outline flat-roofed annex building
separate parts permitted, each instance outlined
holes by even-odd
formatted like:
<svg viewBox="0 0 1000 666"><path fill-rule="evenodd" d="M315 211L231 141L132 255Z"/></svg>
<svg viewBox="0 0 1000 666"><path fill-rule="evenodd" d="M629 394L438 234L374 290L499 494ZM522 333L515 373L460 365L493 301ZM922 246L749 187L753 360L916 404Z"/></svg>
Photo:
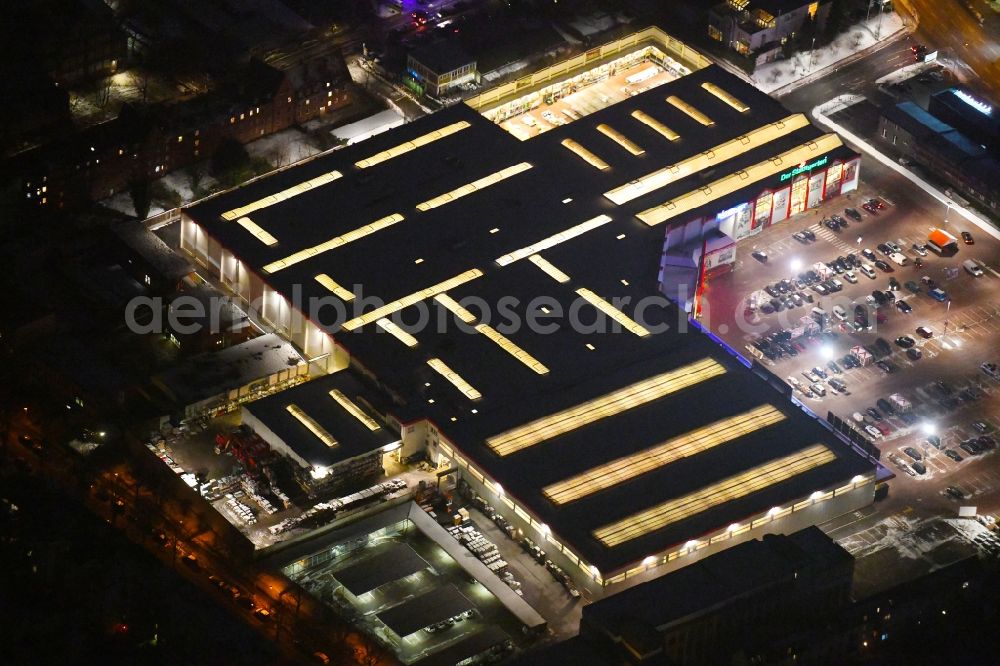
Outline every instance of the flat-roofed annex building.
<svg viewBox="0 0 1000 666"><path fill-rule="evenodd" d="M868 504L873 498L874 470L828 430L699 332L688 331L685 313L655 297L674 234L689 241L726 235L715 220L719 207L753 199L762 188L808 178L813 169L857 159L852 150L717 67L689 65L692 73L522 142L466 106L461 105L275 174L186 210L182 217L182 247L246 302L258 302L261 316L298 346L315 367L361 372L387 392L385 421L400 431L402 457L424 449L440 466L455 467L472 486L547 550L550 558L596 588L678 566L765 531L792 531ZM310 308L308 298L323 299L323 311Z"/></svg>

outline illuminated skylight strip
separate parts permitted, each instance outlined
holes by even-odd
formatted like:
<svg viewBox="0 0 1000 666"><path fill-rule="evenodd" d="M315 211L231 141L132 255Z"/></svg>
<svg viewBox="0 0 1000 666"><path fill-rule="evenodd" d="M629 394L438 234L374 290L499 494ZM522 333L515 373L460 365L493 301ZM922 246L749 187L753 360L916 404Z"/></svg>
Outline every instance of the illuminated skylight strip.
<svg viewBox="0 0 1000 666"><path fill-rule="evenodd" d="M315 276L315 280L344 301L350 301L354 299L354 293L345 288L328 275L324 273Z"/></svg>
<svg viewBox="0 0 1000 666"><path fill-rule="evenodd" d="M601 133L610 138L619 145L633 155L636 156L643 154L645 150L616 130L608 125L603 123L598 125L596 129Z"/></svg>
<svg viewBox="0 0 1000 666"><path fill-rule="evenodd" d="M555 280L560 283L565 283L570 281L570 277L538 254L533 254L527 258L544 272Z"/></svg>
<svg viewBox="0 0 1000 666"><path fill-rule="evenodd" d="M680 135L659 121L648 114L640 110L635 110L630 115L634 118L650 127L669 141L674 141L680 138Z"/></svg>
<svg viewBox="0 0 1000 666"><path fill-rule="evenodd" d="M500 456L506 456L603 419L637 407L725 373L726 368L713 359L707 358L693 363L646 379L605 395L544 417L487 439L487 445Z"/></svg>
<svg viewBox="0 0 1000 666"><path fill-rule="evenodd" d="M605 170L611 167L609 164L592 152L574 140L566 138L560 144L572 152L592 166L600 170Z"/></svg>
<svg viewBox="0 0 1000 666"><path fill-rule="evenodd" d="M289 413L327 446L331 448L338 446L337 440L311 417L295 404L290 404L286 406L286 411Z"/></svg>
<svg viewBox="0 0 1000 666"><path fill-rule="evenodd" d="M520 362L539 374L543 375L549 372L548 368L524 350L489 325L481 323L475 326L475 330L482 334ZM455 315L463 322L470 325L476 321L476 317L448 294L440 294L435 296L435 300Z"/></svg>
<svg viewBox="0 0 1000 666"><path fill-rule="evenodd" d="M343 328L350 331L381 319L423 300L430 298L466 283L483 275L482 271L478 269L470 269L464 273L411 294L382 306L344 323Z"/></svg>
<svg viewBox="0 0 1000 666"><path fill-rule="evenodd" d="M581 499L597 492L610 488L688 457L699 454L785 420L786 416L772 405L763 405L750 411L724 419L666 441L653 447L590 469L582 473L544 488L543 495L556 504L564 504Z"/></svg>
<svg viewBox="0 0 1000 666"><path fill-rule="evenodd" d="M460 321L466 324L473 324L476 320L475 316L449 295L443 293L434 297L434 300L458 317Z"/></svg>
<svg viewBox="0 0 1000 666"><path fill-rule="evenodd" d="M401 215L396 213L377 220L312 247L304 249L293 254L264 266L263 270L268 273L274 273L311 258L325 252L342 246L400 222L405 218Z"/></svg>
<svg viewBox="0 0 1000 666"><path fill-rule="evenodd" d="M279 203L341 178L342 174L338 171L334 170L311 179L238 208L222 213L221 217L229 222L253 212Z"/></svg>
<svg viewBox="0 0 1000 666"><path fill-rule="evenodd" d="M356 162L355 166L360 169L371 167L453 134L472 126L466 121L459 121L383 151L365 159Z"/></svg>
<svg viewBox="0 0 1000 666"><path fill-rule="evenodd" d="M707 204L755 183L768 179L784 171L790 171L802 164L807 164L842 145L836 134L827 134L735 173L698 188L676 198L638 213L637 217L648 225L653 226Z"/></svg>
<svg viewBox="0 0 1000 666"><path fill-rule="evenodd" d="M543 251L588 232L609 222L613 219L606 215L600 215L541 240L533 244L514 251L495 260L500 266L505 266Z"/></svg>
<svg viewBox="0 0 1000 666"><path fill-rule="evenodd" d="M728 502L734 501L836 460L835 454L822 444L815 444L795 453L769 462L705 487L698 491L663 503L593 531L594 536L607 547L613 547L684 520Z"/></svg>
<svg viewBox="0 0 1000 666"><path fill-rule="evenodd" d="M427 364L453 385L467 397L471 400L479 400L483 395L464 379L438 358L432 358L427 361Z"/></svg>
<svg viewBox="0 0 1000 666"><path fill-rule="evenodd" d="M630 332L640 337L644 337L651 334L648 330L630 318L615 307L590 290L585 288L576 289L576 293L597 309L618 323L624 328Z"/></svg>
<svg viewBox="0 0 1000 666"><path fill-rule="evenodd" d="M724 102L731 107L739 112L743 113L749 110L749 106L745 104L731 94L715 84L710 82L702 82L701 87Z"/></svg>
<svg viewBox="0 0 1000 666"><path fill-rule="evenodd" d="M621 205L693 174L697 173L761 147L772 141L790 134L808 125L809 121L804 114L793 114L779 121L762 126L744 135L715 146L672 165L657 170L605 193L604 196L616 204Z"/></svg>
<svg viewBox="0 0 1000 666"><path fill-rule="evenodd" d="M378 430L382 427L377 421L369 416L363 411L352 401L338 389L329 390L329 395L345 410L353 416L372 432Z"/></svg>
<svg viewBox="0 0 1000 666"><path fill-rule="evenodd" d="M516 344L487 324L480 324L476 326L476 330L498 345L498 346L537 374L542 375L546 374L550 371L547 367Z"/></svg>
<svg viewBox="0 0 1000 666"><path fill-rule="evenodd" d="M403 329L387 318L383 318L376 321L376 325L392 335L407 346L412 348L418 346L418 341L414 336Z"/></svg>
<svg viewBox="0 0 1000 666"><path fill-rule="evenodd" d="M254 222L248 217L242 217L237 220L238 224L248 231L265 245L270 246L277 244L278 240L261 227Z"/></svg>
<svg viewBox="0 0 1000 666"><path fill-rule="evenodd" d="M665 99L670 104L704 126L710 126L714 125L714 121L696 108L686 102L675 96L671 96Z"/></svg>
<svg viewBox="0 0 1000 666"><path fill-rule="evenodd" d="M531 164L527 162L521 162L485 176L453 190L418 204L416 208L422 211L426 211L444 205L460 198L489 187L532 168Z"/></svg>

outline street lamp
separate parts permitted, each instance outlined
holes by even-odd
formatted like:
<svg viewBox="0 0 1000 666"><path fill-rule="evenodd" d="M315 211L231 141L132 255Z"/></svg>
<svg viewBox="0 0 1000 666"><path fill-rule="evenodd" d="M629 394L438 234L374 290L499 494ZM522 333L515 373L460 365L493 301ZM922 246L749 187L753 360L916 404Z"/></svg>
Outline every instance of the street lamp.
<svg viewBox="0 0 1000 666"><path fill-rule="evenodd" d="M948 218L950 211L951 207L953 206L953 202L949 200L949 201L946 202L946 213L944 217L944 226L946 229L948 222Z"/></svg>
<svg viewBox="0 0 1000 666"><path fill-rule="evenodd" d="M796 258L791 261L790 266L792 272L797 273L801 269L802 265L801 260Z"/></svg>
<svg viewBox="0 0 1000 666"><path fill-rule="evenodd" d="M812 39L810 53L809 70L811 74L814 64L814 54L816 37L814 36Z"/></svg>

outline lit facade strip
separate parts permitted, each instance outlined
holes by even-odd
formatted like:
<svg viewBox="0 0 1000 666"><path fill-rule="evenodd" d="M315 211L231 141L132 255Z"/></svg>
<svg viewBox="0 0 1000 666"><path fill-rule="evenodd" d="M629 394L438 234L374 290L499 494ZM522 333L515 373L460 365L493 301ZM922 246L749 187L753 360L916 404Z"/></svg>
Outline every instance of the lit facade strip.
<svg viewBox="0 0 1000 666"><path fill-rule="evenodd" d="M363 411L352 401L338 389L329 390L329 395L346 411L363 424L368 430L373 431L379 430L381 426L377 421L369 416Z"/></svg>
<svg viewBox="0 0 1000 666"><path fill-rule="evenodd" d="M427 364L453 385L468 398L471 400L479 400L483 395L457 373L438 358L432 358L427 361Z"/></svg>
<svg viewBox="0 0 1000 666"><path fill-rule="evenodd" d="M328 275L324 273L315 276L315 280L320 284L340 298L345 301L350 301L354 299L354 293L345 288Z"/></svg>
<svg viewBox="0 0 1000 666"><path fill-rule="evenodd" d="M481 323L475 326L475 330L482 334L506 352L538 374L543 375L548 373L549 369L543 364L505 336L489 325ZM464 323L472 325L476 318L471 312L447 294L439 294L433 299L454 314Z"/></svg>
<svg viewBox="0 0 1000 666"><path fill-rule="evenodd" d="M245 216L252 212L272 206L343 177L339 171L334 170L311 179L238 208L222 213L222 218L229 221Z"/></svg>
<svg viewBox="0 0 1000 666"><path fill-rule="evenodd" d="M377 220L312 247L304 249L293 254L264 266L263 270L268 273L274 273L311 258L325 252L342 246L400 222L405 218L401 215L396 213Z"/></svg>
<svg viewBox="0 0 1000 666"><path fill-rule="evenodd" d="M577 294L601 312L615 321L628 331L640 337L645 337L650 335L650 331L633 320L611 304L590 290L585 288L576 289Z"/></svg>
<svg viewBox="0 0 1000 666"><path fill-rule="evenodd" d="M828 134L735 173L698 188L676 198L638 213L637 217L649 226L653 226L733 193L743 188L817 158L843 145L836 134Z"/></svg>
<svg viewBox="0 0 1000 666"><path fill-rule="evenodd" d="M495 343L502 349L539 375L547 374L549 370L547 367L516 344L487 324L480 324L476 326L476 330Z"/></svg>
<svg viewBox="0 0 1000 666"><path fill-rule="evenodd" d="M734 109L742 113L748 111L750 107L725 90L713 83L709 82L702 82L701 87L713 95L721 100Z"/></svg>
<svg viewBox="0 0 1000 666"><path fill-rule="evenodd" d="M382 306L344 323L343 328L349 331L353 330L386 317L405 308L466 283L483 275L482 271L478 269L471 269L459 275L416 292Z"/></svg>
<svg viewBox="0 0 1000 666"><path fill-rule="evenodd" d="M265 245L270 246L277 244L278 240L248 217L241 217L236 221L239 225L248 231Z"/></svg>
<svg viewBox="0 0 1000 666"><path fill-rule="evenodd" d="M570 277L538 254L533 254L527 258L544 272L555 280L560 283L565 283L570 281Z"/></svg>
<svg viewBox="0 0 1000 666"><path fill-rule="evenodd" d="M531 164L527 162L521 162L485 176L453 190L418 204L416 208L421 211L426 211L444 205L460 198L489 187L532 168Z"/></svg>
<svg viewBox="0 0 1000 666"><path fill-rule="evenodd" d="M395 146L365 159L356 162L355 166L360 169L371 167L394 158L428 144L456 133L471 126L467 121L459 121L406 142Z"/></svg>
<svg viewBox="0 0 1000 666"><path fill-rule="evenodd" d="M655 118L640 110L635 110L630 115L637 120L648 126L670 141L674 141L680 138L680 135Z"/></svg>
<svg viewBox="0 0 1000 666"><path fill-rule="evenodd" d="M642 155L645 150L618 131L606 124L602 123L597 126L598 131L611 139L634 156Z"/></svg>
<svg viewBox="0 0 1000 666"><path fill-rule="evenodd" d="M600 170L605 170L611 167L609 164L592 152L574 140L566 138L560 144L572 152L592 166Z"/></svg>
<svg viewBox="0 0 1000 666"><path fill-rule="evenodd" d="M337 440L311 417L295 404L290 404L286 406L286 411L289 413L327 446L331 448L338 446Z"/></svg>
<svg viewBox="0 0 1000 666"><path fill-rule="evenodd" d="M458 317L460 321L466 324L472 324L476 321L476 317L469 310L465 308L453 298L447 294L442 293L435 296L434 300Z"/></svg>
<svg viewBox="0 0 1000 666"><path fill-rule="evenodd" d="M590 469L573 477L545 487L542 493L555 504L565 504L607 489L683 459L709 450L785 420L785 415L772 405L763 405L750 411L724 419L674 438L653 447Z"/></svg>
<svg viewBox="0 0 1000 666"><path fill-rule="evenodd" d="M604 545L610 548L684 520L723 504L734 501L836 460L836 455L822 444L815 444L793 454L775 459L684 496L663 503L596 530L592 533Z"/></svg>
<svg viewBox="0 0 1000 666"><path fill-rule="evenodd" d="M713 359L707 358L688 365L657 375L597 398L539 419L489 438L486 444L500 456L505 456L606 418L640 406L725 373L726 368Z"/></svg>
<svg viewBox="0 0 1000 666"><path fill-rule="evenodd" d="M412 348L418 346L418 341L414 336L403 329L387 318L383 318L376 321L376 325L392 335L407 346Z"/></svg>
<svg viewBox="0 0 1000 666"><path fill-rule="evenodd" d="M665 100L673 106L704 126L710 126L714 125L714 121L696 108L676 96L670 96Z"/></svg>
<svg viewBox="0 0 1000 666"><path fill-rule="evenodd" d="M612 218L606 215L600 215L541 240L531 245L519 249L500 257L495 260L498 265L505 266L538 253L581 235L610 222Z"/></svg>
<svg viewBox="0 0 1000 666"><path fill-rule="evenodd" d="M793 114L779 121L762 126L744 135L715 146L672 165L657 170L605 193L604 196L616 204L621 205L693 174L697 173L761 147L772 141L790 134L808 125L808 120L804 114Z"/></svg>

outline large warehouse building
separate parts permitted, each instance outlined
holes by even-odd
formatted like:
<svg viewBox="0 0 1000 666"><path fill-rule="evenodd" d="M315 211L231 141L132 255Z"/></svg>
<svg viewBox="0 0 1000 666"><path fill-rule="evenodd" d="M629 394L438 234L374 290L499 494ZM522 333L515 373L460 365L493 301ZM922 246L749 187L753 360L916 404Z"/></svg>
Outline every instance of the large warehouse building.
<svg viewBox="0 0 1000 666"><path fill-rule="evenodd" d="M183 211L181 247L299 348L317 371L354 370L386 394L381 420L399 431L401 457L424 450L441 469L453 468L527 533L542 538L551 559L594 589L666 571L766 531L790 532L866 505L874 498L874 469L833 433L701 333L688 329L684 311L658 296L683 251L701 273L704 251L733 254L739 238L857 184L857 155L838 140L717 67L686 57L684 46L653 29L631 40L636 49L653 42L690 72L522 141L464 104L275 174ZM320 425L318 409L344 409L321 390L306 411ZM283 417L295 417L278 395L267 409ZM300 418L300 436L321 437Z"/></svg>

